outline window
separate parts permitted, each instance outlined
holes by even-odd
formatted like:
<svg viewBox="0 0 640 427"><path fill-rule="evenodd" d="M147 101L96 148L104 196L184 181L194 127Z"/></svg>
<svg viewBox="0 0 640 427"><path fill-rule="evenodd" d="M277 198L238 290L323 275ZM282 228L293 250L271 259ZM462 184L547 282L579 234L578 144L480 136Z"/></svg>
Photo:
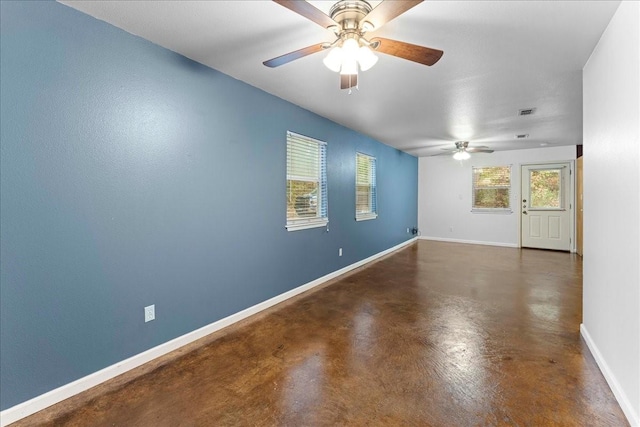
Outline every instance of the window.
<svg viewBox="0 0 640 427"><path fill-rule="evenodd" d="M498 166L496 167L473 167L473 200L472 211L483 212L511 212L510 205L510 190L511 166Z"/></svg>
<svg viewBox="0 0 640 427"><path fill-rule="evenodd" d="M376 158L360 153L356 153L356 221L374 219L377 217L376 185Z"/></svg>
<svg viewBox="0 0 640 427"><path fill-rule="evenodd" d="M553 169L531 169L529 172L530 192L529 199L530 201L529 210L561 210L565 207L563 206L562 181L562 169L555 168Z"/></svg>
<svg viewBox="0 0 640 427"><path fill-rule="evenodd" d="M326 143L301 135L291 132L287 132L287 181L286 185L287 211L287 230L292 231L316 227L326 226L328 222L327 189L326 162Z"/></svg>

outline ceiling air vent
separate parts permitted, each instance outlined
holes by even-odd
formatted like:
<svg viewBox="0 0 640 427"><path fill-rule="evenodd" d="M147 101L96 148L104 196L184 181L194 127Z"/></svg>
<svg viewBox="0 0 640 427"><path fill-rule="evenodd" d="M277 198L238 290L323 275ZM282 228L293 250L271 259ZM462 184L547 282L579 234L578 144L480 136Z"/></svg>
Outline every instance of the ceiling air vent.
<svg viewBox="0 0 640 427"><path fill-rule="evenodd" d="M531 115L535 112L535 108L530 108L526 109L520 109L518 113L519 116L524 116Z"/></svg>
<svg viewBox="0 0 640 427"><path fill-rule="evenodd" d="M516 139L525 139L529 137L529 134L519 134L515 135L516 137Z"/></svg>

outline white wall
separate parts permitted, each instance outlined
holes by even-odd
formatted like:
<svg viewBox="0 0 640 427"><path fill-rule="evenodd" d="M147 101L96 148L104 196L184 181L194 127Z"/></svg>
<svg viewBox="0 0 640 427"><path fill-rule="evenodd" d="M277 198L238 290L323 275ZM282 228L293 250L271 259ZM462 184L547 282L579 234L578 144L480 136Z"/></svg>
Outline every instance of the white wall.
<svg viewBox="0 0 640 427"><path fill-rule="evenodd" d="M639 43L640 4L636 2L622 2L583 70L584 134L584 276L582 332L620 404L632 426L640 425L640 211L640 175L638 171L640 164L640 126Z"/></svg>
<svg viewBox="0 0 640 427"><path fill-rule="evenodd" d="M418 225L422 238L500 245L518 247L519 241L520 165L526 163L572 160L576 158L576 146L564 146L522 150L515 150L473 155L471 159L461 162L454 160L449 156L423 157L419 159ZM500 166L512 164L512 187L511 198L512 214L471 213L472 199L472 166Z"/></svg>

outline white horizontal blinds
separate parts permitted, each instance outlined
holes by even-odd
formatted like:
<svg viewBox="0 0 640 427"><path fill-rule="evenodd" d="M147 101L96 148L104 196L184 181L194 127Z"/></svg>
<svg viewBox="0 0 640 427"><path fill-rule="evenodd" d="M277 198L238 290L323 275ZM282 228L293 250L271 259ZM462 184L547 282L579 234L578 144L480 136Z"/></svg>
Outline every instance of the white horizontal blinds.
<svg viewBox="0 0 640 427"><path fill-rule="evenodd" d="M320 148L318 143L303 137L298 136L289 132L287 148L287 173L288 179L302 181L315 182L319 182L320 173L319 169L320 159Z"/></svg>
<svg viewBox="0 0 640 427"><path fill-rule="evenodd" d="M375 157L360 153L356 153L356 218L372 218L376 216L377 210L376 165L376 161Z"/></svg>
<svg viewBox="0 0 640 427"><path fill-rule="evenodd" d="M376 158L370 156L370 175L371 181L370 179L371 189L371 211L373 214L377 214L377 186L376 167L377 163Z"/></svg>
<svg viewBox="0 0 640 427"><path fill-rule="evenodd" d="M288 131L287 136L287 228L318 226L326 224L328 211L327 204L326 151L326 143Z"/></svg>
<svg viewBox="0 0 640 427"><path fill-rule="evenodd" d="M473 167L473 209L510 209L511 166L498 166L496 167Z"/></svg>
<svg viewBox="0 0 640 427"><path fill-rule="evenodd" d="M320 143L320 153L319 157L320 169L320 190L321 194L320 201L320 216L326 220L328 220L328 193L327 170L327 157L326 153L327 147L326 143Z"/></svg>

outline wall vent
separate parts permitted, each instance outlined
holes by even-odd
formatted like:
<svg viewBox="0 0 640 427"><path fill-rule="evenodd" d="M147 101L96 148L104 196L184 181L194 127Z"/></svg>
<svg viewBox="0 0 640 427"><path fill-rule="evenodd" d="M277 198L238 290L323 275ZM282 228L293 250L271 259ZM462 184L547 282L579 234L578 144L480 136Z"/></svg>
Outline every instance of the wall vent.
<svg viewBox="0 0 640 427"><path fill-rule="evenodd" d="M515 139L525 139L529 137L529 134L518 134L514 136L517 138Z"/></svg>
<svg viewBox="0 0 640 427"><path fill-rule="evenodd" d="M525 109L520 109L518 113L519 116L524 116L531 115L535 112L535 108L529 108Z"/></svg>

